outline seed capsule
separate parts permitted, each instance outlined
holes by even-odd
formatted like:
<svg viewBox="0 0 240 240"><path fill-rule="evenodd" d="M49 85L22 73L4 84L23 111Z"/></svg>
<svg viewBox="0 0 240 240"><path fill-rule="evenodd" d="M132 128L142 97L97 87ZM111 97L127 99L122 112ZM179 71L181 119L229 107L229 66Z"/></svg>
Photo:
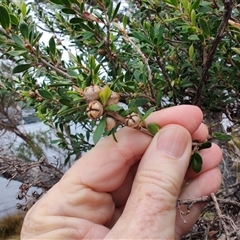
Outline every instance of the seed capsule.
<svg viewBox="0 0 240 240"><path fill-rule="evenodd" d="M92 119L96 119L102 116L103 112L104 111L103 106L99 101L95 100L93 101L91 101L88 105L87 109L86 110L88 118Z"/></svg>
<svg viewBox="0 0 240 240"><path fill-rule="evenodd" d="M36 93L35 91L31 90L28 92L30 98L35 98L37 94Z"/></svg>
<svg viewBox="0 0 240 240"><path fill-rule="evenodd" d="M119 102L120 96L119 94L113 91L112 91L110 96L108 100L106 105L108 106L109 105L117 104Z"/></svg>
<svg viewBox="0 0 240 240"><path fill-rule="evenodd" d="M129 127L135 128L138 127L141 121L140 116L136 113L132 113L126 117L125 121L125 125Z"/></svg>
<svg viewBox="0 0 240 240"><path fill-rule="evenodd" d="M94 86L89 86L84 89L83 95L87 101L89 101L98 100L99 98L99 94L101 90L101 88L97 85L92 85Z"/></svg>
<svg viewBox="0 0 240 240"><path fill-rule="evenodd" d="M111 117L107 117L106 120L106 124L105 129L108 131L112 130L116 125L117 124L115 119Z"/></svg>

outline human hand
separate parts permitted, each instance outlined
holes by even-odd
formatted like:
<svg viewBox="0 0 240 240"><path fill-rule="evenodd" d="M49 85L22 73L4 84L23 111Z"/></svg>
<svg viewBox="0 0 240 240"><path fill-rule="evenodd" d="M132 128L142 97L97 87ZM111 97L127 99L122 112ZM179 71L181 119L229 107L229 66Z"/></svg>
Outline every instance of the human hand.
<svg viewBox="0 0 240 240"><path fill-rule="evenodd" d="M110 136L103 139L90 151L75 163L66 173L60 181L47 192L45 196L41 199L30 209L25 218L20 239L90 239L178 239L188 232L198 218L204 204L198 204L194 205L189 215L185 216L186 225L182 220L176 207L177 199L194 199L217 191L221 182L221 174L217 166L221 160L221 149L214 143L211 148L200 151L203 161L202 171L198 174L188 168L191 152L192 140L205 141L208 134L206 126L202 124L202 113L197 107L181 105L152 113L145 122L154 122L163 127L153 138L137 130L125 127L116 133L117 142ZM184 184L189 181L188 185Z"/></svg>

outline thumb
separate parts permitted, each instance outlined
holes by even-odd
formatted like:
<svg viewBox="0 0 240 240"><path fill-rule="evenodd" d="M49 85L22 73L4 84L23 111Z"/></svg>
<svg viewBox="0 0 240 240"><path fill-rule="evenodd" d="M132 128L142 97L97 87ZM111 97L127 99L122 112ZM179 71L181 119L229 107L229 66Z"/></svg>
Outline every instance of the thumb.
<svg viewBox="0 0 240 240"><path fill-rule="evenodd" d="M119 235L123 239L174 239L175 235L176 203L189 163L189 159L191 154L191 137L189 132L181 126L177 125L167 125L156 134L144 155L140 163L137 171L129 198L122 215L112 230L112 237L117 239Z"/></svg>

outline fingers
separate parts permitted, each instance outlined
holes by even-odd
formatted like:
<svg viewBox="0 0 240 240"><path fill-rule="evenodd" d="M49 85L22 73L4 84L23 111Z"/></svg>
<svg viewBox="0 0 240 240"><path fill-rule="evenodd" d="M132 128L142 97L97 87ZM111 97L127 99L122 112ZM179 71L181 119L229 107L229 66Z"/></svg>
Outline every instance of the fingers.
<svg viewBox="0 0 240 240"><path fill-rule="evenodd" d="M85 185L88 186L97 191L113 191L119 187L123 182L130 167L138 161L146 150L152 139L152 138L143 134L136 130L127 128L124 128L116 133L117 143L111 136L104 139L99 142L96 147L83 157L69 170L64 179L68 178L79 184L80 182ZM177 123L187 129L191 133L195 133L196 136L200 135L199 138L203 138L199 130L198 130L202 120L202 114L199 108L187 105L178 106L166 109L153 113L147 118L146 122L154 122L162 126L173 123ZM189 119L195 119L190 122ZM188 116L188 120L186 120L186 116ZM112 182L108 180L112 178Z"/></svg>
<svg viewBox="0 0 240 240"><path fill-rule="evenodd" d="M200 154L203 160L203 164L201 173L199 174L194 173L192 170L189 170L187 174L186 180L193 179L190 184L186 186L179 197L181 199L194 199L199 198L203 196L209 196L212 192L216 192L219 188L221 183L221 174L218 166L222 158L222 153L219 147L214 143L210 149L205 149L200 151ZM197 220L202 209L205 205L205 203L201 204L197 204L192 207L190 212L187 216L183 216L187 223L183 223L183 221L179 214L177 215L176 222L176 229L177 235L175 239L180 239L179 236L186 234Z"/></svg>
<svg viewBox="0 0 240 240"><path fill-rule="evenodd" d="M122 215L119 220L113 228L109 237L115 238L120 233L125 232L123 238L142 239L174 239L175 233L174 225L176 214L176 200L180 191L185 174L187 170L191 153L192 140L191 136L187 130L179 125L172 124L162 128L156 135L142 158L140 163L133 183L132 190ZM141 228L141 234L136 230ZM129 229L122 229L127 225Z"/></svg>
<svg viewBox="0 0 240 240"><path fill-rule="evenodd" d="M203 119L203 115L201 110L197 107L189 105L178 105L180 106L176 106L164 109L160 111L154 112L146 119L146 124L153 122L158 124L162 127L168 124L175 124L180 125L186 128L190 133L191 134L195 132L197 130Z"/></svg>

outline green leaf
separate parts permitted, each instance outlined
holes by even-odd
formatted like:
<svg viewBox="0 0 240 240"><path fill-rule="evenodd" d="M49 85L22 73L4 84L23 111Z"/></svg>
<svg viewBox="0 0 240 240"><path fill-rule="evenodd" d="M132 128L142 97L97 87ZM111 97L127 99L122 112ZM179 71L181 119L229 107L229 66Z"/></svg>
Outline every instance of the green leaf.
<svg viewBox="0 0 240 240"><path fill-rule="evenodd" d="M25 54L29 52L26 50L20 50L18 51L10 51L7 53L11 56L15 56L13 57L17 56L20 56Z"/></svg>
<svg viewBox="0 0 240 240"><path fill-rule="evenodd" d="M116 7L112 16L112 18L113 20L116 16L120 7L121 3L122 2L119 2Z"/></svg>
<svg viewBox="0 0 240 240"><path fill-rule="evenodd" d="M54 38L55 37L51 37L49 41L49 50L52 55L55 56L56 52L56 44Z"/></svg>
<svg viewBox="0 0 240 240"><path fill-rule="evenodd" d="M28 39L29 35L29 29L27 23L25 21L21 21L19 25L19 28L22 35L24 39Z"/></svg>
<svg viewBox="0 0 240 240"><path fill-rule="evenodd" d="M108 18L111 19L111 17L113 9L113 1L110 1L108 8Z"/></svg>
<svg viewBox="0 0 240 240"><path fill-rule="evenodd" d="M61 98L63 99L59 99L59 102L63 105L68 106L72 106L71 101L68 99Z"/></svg>
<svg viewBox="0 0 240 240"><path fill-rule="evenodd" d="M162 102L163 92L162 91L158 91L157 93L156 100L156 106L159 107L160 107Z"/></svg>
<svg viewBox="0 0 240 240"><path fill-rule="evenodd" d="M105 109L105 110L117 112L121 110L122 108L122 107L116 104L111 104L113 105L108 105Z"/></svg>
<svg viewBox="0 0 240 240"><path fill-rule="evenodd" d="M228 141L232 140L232 136L227 134L225 134L218 132L213 132L212 134L214 135L212 136L218 140L223 141Z"/></svg>
<svg viewBox="0 0 240 240"><path fill-rule="evenodd" d="M19 65L13 68L12 73L18 73L23 72L29 69L31 66L30 64L22 64L20 65Z"/></svg>
<svg viewBox="0 0 240 240"><path fill-rule="evenodd" d="M196 23L196 13L194 9L191 11L191 22L195 27Z"/></svg>
<svg viewBox="0 0 240 240"><path fill-rule="evenodd" d="M212 146L211 142L204 142L198 149L200 150L210 148Z"/></svg>
<svg viewBox="0 0 240 240"><path fill-rule="evenodd" d="M11 26L11 21L9 12L6 7L5 7L2 5L0 5L0 23L4 29L8 32L10 30Z"/></svg>
<svg viewBox="0 0 240 240"><path fill-rule="evenodd" d="M155 109L155 107L151 107L151 109L150 107L144 115L142 119L143 122Z"/></svg>
<svg viewBox="0 0 240 240"><path fill-rule="evenodd" d="M146 42L147 43L152 44L152 43L148 38L147 36L140 32L134 31L133 33L132 31L132 36L139 40L140 41Z"/></svg>
<svg viewBox="0 0 240 240"><path fill-rule="evenodd" d="M15 15L10 13L10 15L11 23L16 26L19 24L19 19L18 19L16 15L15 17Z"/></svg>
<svg viewBox="0 0 240 240"><path fill-rule="evenodd" d="M199 22L201 28L205 36L210 36L210 30L208 24L204 19L200 19Z"/></svg>
<svg viewBox="0 0 240 240"><path fill-rule="evenodd" d="M23 18L25 18L27 13L27 9L26 4L24 1L22 1L21 6L21 12L23 16Z"/></svg>
<svg viewBox="0 0 240 240"><path fill-rule="evenodd" d="M68 14L73 14L73 15L77 13L73 10L69 8L63 8L62 11L63 13Z"/></svg>
<svg viewBox="0 0 240 240"><path fill-rule="evenodd" d="M192 5L191 8L192 11L194 9L195 10L199 7L200 1L201 0L195 0Z"/></svg>
<svg viewBox="0 0 240 240"><path fill-rule="evenodd" d="M100 121L95 131L94 130L93 138L93 142L96 144L101 138L103 134L106 124L106 118L107 117L103 116Z"/></svg>
<svg viewBox="0 0 240 240"><path fill-rule="evenodd" d="M199 39L199 37L198 36L194 34L195 35L190 35L188 38L189 40L194 41L198 41Z"/></svg>
<svg viewBox="0 0 240 240"><path fill-rule="evenodd" d="M158 124L154 123L149 123L147 126L148 131L154 136L161 128Z"/></svg>
<svg viewBox="0 0 240 240"><path fill-rule="evenodd" d="M22 39L17 35L16 34L12 34L12 40L18 45L22 47L24 47L24 43Z"/></svg>
<svg viewBox="0 0 240 240"><path fill-rule="evenodd" d="M48 99L52 99L53 98L52 94L48 91L44 89L38 89L38 93L44 98Z"/></svg>
<svg viewBox="0 0 240 240"><path fill-rule="evenodd" d="M189 57L192 61L193 60L194 54L194 48L193 43L189 48Z"/></svg>
<svg viewBox="0 0 240 240"><path fill-rule="evenodd" d="M105 106L111 94L111 90L108 85L105 85L104 87L99 94L99 97L103 105Z"/></svg>
<svg viewBox="0 0 240 240"><path fill-rule="evenodd" d="M194 172L199 173L201 171L203 162L202 163L202 158L198 152L194 152L191 156L190 163L190 165L194 171Z"/></svg>
<svg viewBox="0 0 240 240"><path fill-rule="evenodd" d="M129 108L134 107L140 107L145 105L150 101L148 99L144 98L135 98L137 99L133 99L129 104Z"/></svg>

